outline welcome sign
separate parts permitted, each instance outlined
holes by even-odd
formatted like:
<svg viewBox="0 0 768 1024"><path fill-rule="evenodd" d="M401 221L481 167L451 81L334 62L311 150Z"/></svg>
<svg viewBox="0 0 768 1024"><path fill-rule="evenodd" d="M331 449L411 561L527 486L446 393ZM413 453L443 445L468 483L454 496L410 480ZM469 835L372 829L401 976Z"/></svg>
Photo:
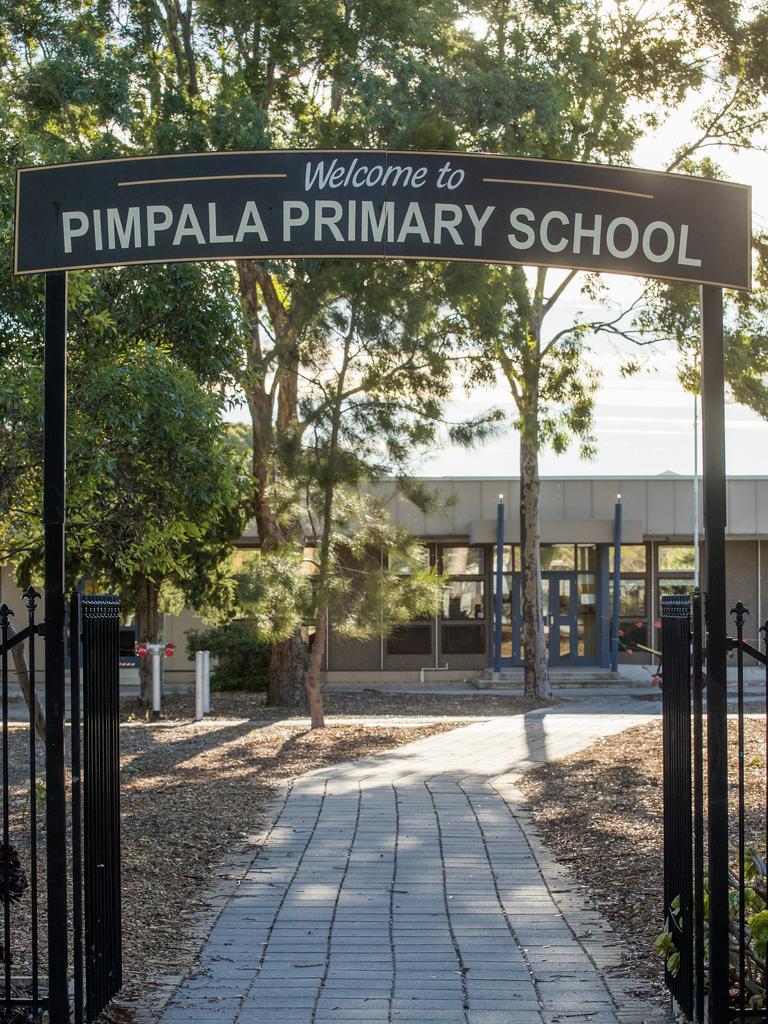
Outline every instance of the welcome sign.
<svg viewBox="0 0 768 1024"><path fill-rule="evenodd" d="M732 183L611 166L565 163L476 154L375 151L270 151L158 156L19 169L17 176L15 272L19 274L142 263L234 259L386 258L473 261L573 268L743 288L750 288L750 188Z"/></svg>

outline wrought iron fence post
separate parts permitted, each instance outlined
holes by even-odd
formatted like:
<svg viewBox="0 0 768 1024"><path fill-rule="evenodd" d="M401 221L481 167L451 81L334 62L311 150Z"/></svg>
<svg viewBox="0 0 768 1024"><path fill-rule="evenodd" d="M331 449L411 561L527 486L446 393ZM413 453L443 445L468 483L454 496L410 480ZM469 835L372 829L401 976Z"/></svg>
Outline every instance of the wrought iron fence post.
<svg viewBox="0 0 768 1024"><path fill-rule="evenodd" d="M738 807L737 873L738 883L738 952L739 1008L740 1020L744 1021L746 1006L745 979L746 970L745 955L746 896L745 887L745 763L744 688L744 623L749 612L740 600L731 611L737 630L736 646L737 664L738 737Z"/></svg>
<svg viewBox="0 0 768 1024"><path fill-rule="evenodd" d="M663 736L664 888L664 912L679 960L677 971L666 971L666 985L688 1020L693 1016L694 975L693 876L693 843L691 743L691 599L686 596L664 596L661 603L663 683Z"/></svg>
<svg viewBox="0 0 768 1024"><path fill-rule="evenodd" d="M29 645L29 749L30 849L31 939L31 991L33 1020L37 1019L40 996L39 988L38 888L37 839L37 753L36 749L38 716L36 681L35 636L37 632L36 619L37 603L41 595L31 585L24 594L28 613Z"/></svg>
<svg viewBox="0 0 768 1024"><path fill-rule="evenodd" d="M2 831L3 853L2 873L3 901L3 930L4 1016L6 1020L11 1020L11 956L10 905L10 873L11 853L10 840L9 773L8 695L8 646L10 627L10 618L14 613L4 602L0 607L0 674L2 681L2 790L3 816Z"/></svg>
<svg viewBox="0 0 768 1024"><path fill-rule="evenodd" d="M704 806L703 773L703 616L701 593L697 588L692 597L692 678L693 700L693 867L694 889L693 897L694 943L694 1002L693 1011L695 1024L703 1024L705 1013L705 964L704 941L705 930L704 911Z"/></svg>

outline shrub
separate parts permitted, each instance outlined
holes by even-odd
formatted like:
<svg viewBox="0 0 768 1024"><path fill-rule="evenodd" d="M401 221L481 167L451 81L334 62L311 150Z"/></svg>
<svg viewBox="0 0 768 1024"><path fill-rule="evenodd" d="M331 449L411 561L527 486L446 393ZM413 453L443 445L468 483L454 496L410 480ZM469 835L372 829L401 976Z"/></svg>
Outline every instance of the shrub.
<svg viewBox="0 0 768 1024"><path fill-rule="evenodd" d="M211 688L216 691L231 690L261 691L266 689L270 647L258 634L256 624L251 620L243 619L207 629L189 631L186 635L188 657L193 658L196 650L207 650L219 661L211 674Z"/></svg>
<svg viewBox="0 0 768 1024"><path fill-rule="evenodd" d="M744 864L744 896L745 910L744 933L745 960L744 981L745 988L744 997L748 1011L764 1010L766 1003L768 972L766 957L768 950L768 869L763 852L756 846L746 848ZM740 980L738 956L740 927L739 908L739 881L735 865L729 876L729 930L731 995L737 1001L740 996ZM664 930L656 940L655 950L665 961L670 974L677 975L680 965L680 954L674 943L671 923L673 919L679 931L684 925L680 911L680 898L676 897L672 902ZM709 884L705 874L704 881L704 951L706 972L709 952Z"/></svg>

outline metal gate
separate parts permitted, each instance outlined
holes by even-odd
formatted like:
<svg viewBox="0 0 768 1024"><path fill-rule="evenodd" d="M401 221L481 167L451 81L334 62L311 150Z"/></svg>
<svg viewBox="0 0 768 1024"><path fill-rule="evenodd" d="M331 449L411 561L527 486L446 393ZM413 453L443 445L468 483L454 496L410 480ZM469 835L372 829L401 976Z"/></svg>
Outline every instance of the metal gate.
<svg viewBox="0 0 768 1024"><path fill-rule="evenodd" d="M762 652L744 637L748 611L740 601L731 611L737 635L726 639L727 648L736 654L736 685L729 698L726 757L708 757L704 742L705 636L700 595L662 599L664 791L664 878L667 960L666 983L679 1009L689 1021L701 1024L708 1018L707 1007L715 1000L728 1007L727 1018L711 1024L768 1020L768 875L766 849L768 822L765 809L768 796L768 622L760 628L767 651ZM710 790L727 789L727 829L714 827L705 809L705 779ZM750 657L765 670L765 691L747 703L744 657ZM727 920L716 925L710 912L710 893L727 894ZM722 863L727 869L715 878L711 865ZM748 724L753 737L748 743Z"/></svg>
<svg viewBox="0 0 768 1024"><path fill-rule="evenodd" d="M0 691L2 703L2 844L0 848L0 904L2 908L0 1024L33 1024L50 1010L50 979L55 972L68 971L70 941L73 971L68 976L75 1024L90 1024L121 986L119 747L119 606L116 598L73 595L70 604L69 744L70 788L68 804L51 803L48 784L51 770L61 771L58 748L47 733L40 697L44 687L36 664L35 637L44 635L45 624L36 621L39 594L31 587L25 594L25 613L0 605ZM62 930L55 899L49 899L51 817L58 830L66 836L70 895L69 928ZM26 623L17 631L13 621Z"/></svg>
<svg viewBox="0 0 768 1024"><path fill-rule="evenodd" d="M75 1024L93 1021L122 985L120 862L119 720L119 602L114 596L89 597L74 593L70 605L70 642L72 711L73 923L75 976L74 981ZM74 684L82 676L82 711L80 705L80 687ZM82 718L82 760L79 726Z"/></svg>

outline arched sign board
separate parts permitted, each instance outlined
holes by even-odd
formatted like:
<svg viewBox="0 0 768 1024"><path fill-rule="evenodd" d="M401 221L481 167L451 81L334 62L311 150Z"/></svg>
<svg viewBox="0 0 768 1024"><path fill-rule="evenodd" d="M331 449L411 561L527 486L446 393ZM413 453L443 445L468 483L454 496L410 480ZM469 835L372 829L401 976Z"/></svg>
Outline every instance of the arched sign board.
<svg viewBox="0 0 768 1024"><path fill-rule="evenodd" d="M560 267L692 282L701 284L704 483L707 609L708 800L710 836L727 837L727 774L715 770L727 761L724 412L722 288L750 288L750 189L729 183L615 167L466 154L377 151L277 151L146 157L23 169L18 172L14 269L17 274L46 273L44 485L46 627L46 768L48 843L49 1018L52 1024L69 1024L67 957L55 954L67 945L67 854L64 749L65 666L64 633L64 565L66 429L66 272L73 269L190 260L337 258L436 259ZM725 840L709 844L710 922L709 1019L725 1020L728 1013L728 849Z"/></svg>
<svg viewBox="0 0 768 1024"><path fill-rule="evenodd" d="M248 258L379 258L457 260L573 268L746 288L750 287L750 188L725 182L616 167L479 155L377 151L277 151L145 157L25 169L18 171L15 270L19 274L140 263Z"/></svg>

